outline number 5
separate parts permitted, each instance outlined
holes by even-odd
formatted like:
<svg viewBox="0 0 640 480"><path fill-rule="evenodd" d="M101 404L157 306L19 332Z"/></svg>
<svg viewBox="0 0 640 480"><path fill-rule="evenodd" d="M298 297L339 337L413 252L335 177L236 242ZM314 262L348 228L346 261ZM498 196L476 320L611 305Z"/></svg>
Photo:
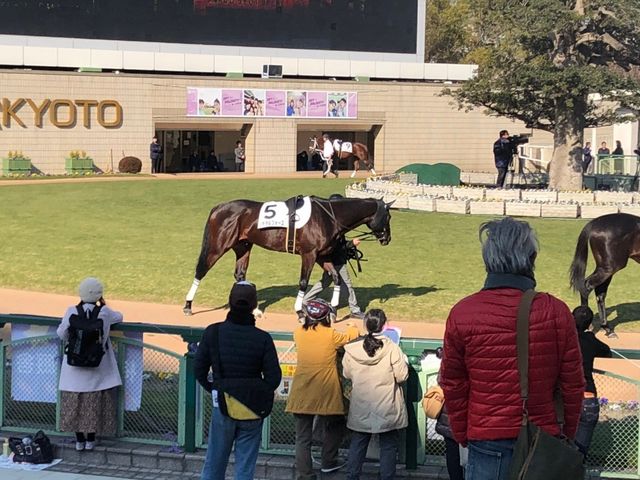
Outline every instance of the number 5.
<svg viewBox="0 0 640 480"><path fill-rule="evenodd" d="M268 205L265 209L266 215L265 213L265 218L267 219L271 219L275 217L276 215L276 210L275 212L276 205Z"/></svg>

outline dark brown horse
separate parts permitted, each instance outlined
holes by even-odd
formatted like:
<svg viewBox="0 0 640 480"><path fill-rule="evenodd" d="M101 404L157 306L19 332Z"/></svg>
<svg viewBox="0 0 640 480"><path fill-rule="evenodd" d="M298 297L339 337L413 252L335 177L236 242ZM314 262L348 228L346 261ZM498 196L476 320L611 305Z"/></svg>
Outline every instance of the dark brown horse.
<svg viewBox="0 0 640 480"><path fill-rule="evenodd" d="M581 294L581 305L588 305L588 297L591 291L595 290L601 324L608 336L616 335L608 324L605 303L606 294L614 274L626 266L630 258L640 263L640 217L623 213L605 215L592 220L586 224L579 236L573 261L570 270L570 282L573 289ZM589 245L595 260L596 267L593 273L585 278L586 265Z"/></svg>
<svg viewBox="0 0 640 480"><path fill-rule="evenodd" d="M331 304L338 305L340 278L330 259L340 237L359 226L366 225L372 232L382 245L387 245L391 240L389 204L377 199L343 199L327 200L311 196L311 215L308 222L301 228L296 231L295 253L303 258L299 284L299 290L295 305L296 313L302 310L302 300L307 288L311 272L316 262L331 274L334 282L334 297ZM236 200L218 205L211 210L205 226L201 252L197 263L194 282L187 295L183 311L187 315L191 314L192 302L200 282L217 261L230 249L236 253L235 281L245 280L251 251L254 244L273 251L287 252L286 229L280 228L257 229L258 218L262 203L249 200Z"/></svg>
<svg viewBox="0 0 640 480"><path fill-rule="evenodd" d="M348 160L353 159L354 169L351 175L352 179L360 169L360 162L363 162L366 168L372 175L377 175L373 167L373 163L370 158L367 146L361 143L357 142L350 143L351 147L350 151L347 149L343 150L341 146L345 143L338 139L333 140L334 154L338 159ZM311 137L309 149L312 152L322 152L322 149L318 142L317 137Z"/></svg>

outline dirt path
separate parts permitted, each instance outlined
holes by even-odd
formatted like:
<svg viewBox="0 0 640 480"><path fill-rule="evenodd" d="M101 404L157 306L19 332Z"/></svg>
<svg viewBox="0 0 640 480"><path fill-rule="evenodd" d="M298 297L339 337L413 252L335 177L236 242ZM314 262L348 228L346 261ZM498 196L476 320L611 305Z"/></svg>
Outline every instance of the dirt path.
<svg viewBox="0 0 640 480"><path fill-rule="evenodd" d="M226 310L215 310L202 305L194 307L194 315L186 318L182 312L182 306L117 300L107 297L108 304L113 308L122 312L127 322L153 323L159 325L186 325L200 327L205 327L211 323L222 321L226 315ZM0 312L53 316L61 316L68 306L77 303L78 298L74 296L0 288ZM415 322L395 322L391 319L394 326L401 328L403 337L408 338L443 339L444 325ZM298 325L295 314L267 313L264 318L257 323L259 327L272 332L292 332ZM597 361L596 367L640 380L640 362L618 360ZM180 353L184 353L186 346L180 337L168 335L150 333L145 336L146 342ZM640 344L640 334L621 332L619 339L611 340L599 334L598 337L605 341L614 349L637 349ZM338 329L342 328L338 323Z"/></svg>

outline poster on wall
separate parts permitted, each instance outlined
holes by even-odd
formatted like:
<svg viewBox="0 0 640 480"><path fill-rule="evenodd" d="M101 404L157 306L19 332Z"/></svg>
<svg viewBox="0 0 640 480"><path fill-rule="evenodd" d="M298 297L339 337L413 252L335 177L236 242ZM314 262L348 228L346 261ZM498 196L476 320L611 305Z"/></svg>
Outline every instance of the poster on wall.
<svg viewBox="0 0 640 480"><path fill-rule="evenodd" d="M194 117L240 117L303 118L307 117L318 118L355 119L358 115L357 92L335 91L267 90L261 89L236 89L187 87L187 116Z"/></svg>

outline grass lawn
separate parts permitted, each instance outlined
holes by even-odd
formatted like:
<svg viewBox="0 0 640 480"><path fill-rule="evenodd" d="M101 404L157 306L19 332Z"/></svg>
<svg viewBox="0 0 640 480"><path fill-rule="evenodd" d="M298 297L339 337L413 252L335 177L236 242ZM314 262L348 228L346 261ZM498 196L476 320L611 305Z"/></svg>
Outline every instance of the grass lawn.
<svg viewBox="0 0 640 480"><path fill-rule="evenodd" d="M342 191L349 180L293 179L201 180L109 182L16 185L0 186L0 247L0 286L72 294L83 276L96 275L106 281L107 297L181 304L192 280L207 215L213 205L232 199L247 198L259 200L284 199L296 194L314 194L323 196ZM484 272L477 235L478 227L487 217L392 211L392 243L384 247L376 242L365 242L362 246L367 262L363 263L363 273L353 280L362 308L383 307L397 320L443 322L450 308L456 301L482 287ZM574 306L579 300L568 288L568 270L578 234L585 221L531 219L542 245L537 264L538 290L551 292ZM261 301L272 311L291 311L297 289L300 265L299 257L254 248L248 278L257 284ZM616 275L609 291L610 319L617 319L623 329L639 329L640 305L637 301L637 286L640 281L640 269L632 261L629 267ZM233 279L234 255L230 252L216 265L202 283L195 301L196 306L224 306ZM312 275L312 282L320 277L317 267Z"/></svg>

